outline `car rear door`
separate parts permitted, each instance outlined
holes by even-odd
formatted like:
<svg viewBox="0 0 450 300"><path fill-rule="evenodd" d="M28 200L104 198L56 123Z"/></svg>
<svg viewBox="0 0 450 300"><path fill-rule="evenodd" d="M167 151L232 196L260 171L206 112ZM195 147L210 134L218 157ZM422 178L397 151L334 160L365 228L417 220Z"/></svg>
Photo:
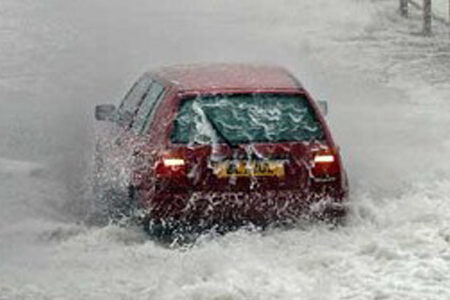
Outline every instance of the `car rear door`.
<svg viewBox="0 0 450 300"><path fill-rule="evenodd" d="M177 155L185 159L192 189L201 191L208 190L214 191L283 190L305 190L309 183L311 163L313 159L313 152L326 143L323 125L318 118L306 95L298 91L280 93L266 92L252 93L216 94L181 98L171 141L178 150ZM210 101L209 108L205 102ZM259 104L255 105L257 99Z"/></svg>
<svg viewBox="0 0 450 300"><path fill-rule="evenodd" d="M104 169L107 174L108 180L123 182L126 177L127 172L126 172L129 159L128 150L131 139L130 132L131 127L134 121L135 116L144 98L151 86L151 79L147 76L143 76L132 87L121 102L114 117L114 121L109 129L104 135L102 141L100 142L102 147L102 154Z"/></svg>
<svg viewBox="0 0 450 300"><path fill-rule="evenodd" d="M131 130L133 137L129 150L129 154L132 158L132 163L131 170L133 178L133 185L138 186L144 181L150 184L152 174L152 170L154 163L154 155L162 139L156 139L151 137L151 129L154 124L155 116L159 107L166 97L167 88L162 84L154 80L153 80L150 88L148 92L145 96L136 114Z"/></svg>

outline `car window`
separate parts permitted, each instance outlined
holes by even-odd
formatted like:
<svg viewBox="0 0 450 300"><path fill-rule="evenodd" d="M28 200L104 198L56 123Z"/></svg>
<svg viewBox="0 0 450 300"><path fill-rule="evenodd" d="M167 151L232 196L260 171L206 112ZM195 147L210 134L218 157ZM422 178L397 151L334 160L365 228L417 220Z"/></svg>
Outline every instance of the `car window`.
<svg viewBox="0 0 450 300"><path fill-rule="evenodd" d="M163 98L164 91L164 87L160 84L156 82L153 82L148 93L146 95L139 109L132 127L134 132L137 134L141 134L150 122L153 116L152 114L154 110L159 99Z"/></svg>
<svg viewBox="0 0 450 300"><path fill-rule="evenodd" d="M277 142L301 141L320 140L324 138L323 130L306 96L289 94L225 94L200 96L195 98L189 98L182 100L177 118L176 118L171 138L172 143L191 144L212 144L226 142L231 144Z"/></svg>
<svg viewBox="0 0 450 300"><path fill-rule="evenodd" d="M151 85L151 78L144 77L135 83L123 100L117 111L116 117L116 121L121 125L125 127L130 127L132 120L138 109L143 99L148 92Z"/></svg>
<svg viewBox="0 0 450 300"><path fill-rule="evenodd" d="M149 115L143 128L142 133L148 134L150 131L151 125L153 124L157 110L158 110L158 108L163 101L166 95L166 90L163 90L162 92L156 101Z"/></svg>

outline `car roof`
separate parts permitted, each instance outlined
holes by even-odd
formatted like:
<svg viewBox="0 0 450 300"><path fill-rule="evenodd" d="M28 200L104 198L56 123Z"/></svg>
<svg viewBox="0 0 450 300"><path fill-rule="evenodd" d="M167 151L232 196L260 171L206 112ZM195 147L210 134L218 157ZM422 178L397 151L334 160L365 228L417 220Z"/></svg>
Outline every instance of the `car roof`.
<svg viewBox="0 0 450 300"><path fill-rule="evenodd" d="M147 73L155 76L175 86L181 91L203 91L226 90L297 90L302 88L301 84L284 68L276 66L242 64L210 64L206 65L184 65L164 67L152 72Z"/></svg>

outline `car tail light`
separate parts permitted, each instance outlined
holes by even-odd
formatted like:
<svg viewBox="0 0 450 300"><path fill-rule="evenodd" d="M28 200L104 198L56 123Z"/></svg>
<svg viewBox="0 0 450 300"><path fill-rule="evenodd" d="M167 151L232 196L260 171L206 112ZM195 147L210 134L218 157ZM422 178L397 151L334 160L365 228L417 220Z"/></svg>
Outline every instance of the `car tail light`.
<svg viewBox="0 0 450 300"><path fill-rule="evenodd" d="M167 152L169 153L164 153L161 157L157 162L155 166L156 176L161 178L162 177L185 177L187 174L186 160L179 154L175 153Z"/></svg>
<svg viewBox="0 0 450 300"><path fill-rule="evenodd" d="M338 151L335 149L323 149L325 150L320 150L314 153L312 173L315 178L326 179L333 178L340 173L340 169L338 159Z"/></svg>
<svg viewBox="0 0 450 300"><path fill-rule="evenodd" d="M173 168L174 167L180 167L185 165L185 160L180 158L163 158L163 163L165 167Z"/></svg>

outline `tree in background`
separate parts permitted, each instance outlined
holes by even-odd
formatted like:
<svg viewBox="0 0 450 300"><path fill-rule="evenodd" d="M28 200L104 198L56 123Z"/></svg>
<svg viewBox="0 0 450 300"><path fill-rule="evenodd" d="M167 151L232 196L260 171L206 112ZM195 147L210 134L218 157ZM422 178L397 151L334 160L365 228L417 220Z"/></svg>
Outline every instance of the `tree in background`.
<svg viewBox="0 0 450 300"><path fill-rule="evenodd" d="M432 32L432 0L423 0L423 31L424 35L430 35ZM400 14L404 17L408 17L408 8L410 2L412 3L411 4L418 8L420 8L420 4L416 3L415 1L407 0L399 0L400 2ZM450 3L449 5L449 17L450 15Z"/></svg>
<svg viewBox="0 0 450 300"><path fill-rule="evenodd" d="M425 35L430 35L432 31L432 0L424 0L423 7L423 31Z"/></svg>
<svg viewBox="0 0 450 300"><path fill-rule="evenodd" d="M408 0L400 0L400 13L403 17L407 17L408 15Z"/></svg>

